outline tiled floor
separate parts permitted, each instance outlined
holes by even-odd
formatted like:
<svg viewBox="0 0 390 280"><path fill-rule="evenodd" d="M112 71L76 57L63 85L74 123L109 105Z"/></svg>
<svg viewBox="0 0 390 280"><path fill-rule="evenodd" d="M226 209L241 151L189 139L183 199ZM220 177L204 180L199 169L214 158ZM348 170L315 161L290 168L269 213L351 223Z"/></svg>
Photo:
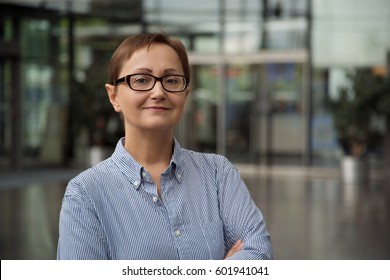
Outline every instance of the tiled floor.
<svg viewBox="0 0 390 280"><path fill-rule="evenodd" d="M390 194L389 187L379 180L371 182L366 186L343 186L337 178L331 177L326 179L301 176L281 176L242 172L243 176L256 202L264 214L273 243L275 259L390 259ZM58 215L67 180L75 172L32 172L28 174L0 175L0 259L55 259L58 232Z"/></svg>

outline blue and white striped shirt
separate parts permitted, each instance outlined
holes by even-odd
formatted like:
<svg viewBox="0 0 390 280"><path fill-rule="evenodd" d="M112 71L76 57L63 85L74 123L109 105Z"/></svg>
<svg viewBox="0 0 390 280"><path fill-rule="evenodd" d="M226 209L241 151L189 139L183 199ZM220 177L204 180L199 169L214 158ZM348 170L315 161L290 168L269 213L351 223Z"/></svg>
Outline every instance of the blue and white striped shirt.
<svg viewBox="0 0 390 280"><path fill-rule="evenodd" d="M137 163L125 149L121 138L112 157L83 172L69 182L63 200L60 216L60 231L57 259L193 259L223 259L227 252L237 240L242 239L245 247L231 259L272 259L272 251L270 239L262 214L253 201L236 168L224 157L220 155L200 153L182 149L175 138L174 143L174 151L170 165L161 176L161 199L158 195L156 188L147 170Z"/></svg>

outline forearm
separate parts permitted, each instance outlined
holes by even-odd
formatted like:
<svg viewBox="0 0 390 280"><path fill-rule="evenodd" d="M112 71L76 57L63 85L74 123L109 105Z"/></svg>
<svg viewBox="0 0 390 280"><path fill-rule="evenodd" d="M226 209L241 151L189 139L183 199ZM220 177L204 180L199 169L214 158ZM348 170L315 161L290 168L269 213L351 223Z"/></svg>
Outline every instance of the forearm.
<svg viewBox="0 0 390 280"><path fill-rule="evenodd" d="M262 236L256 243L258 244L255 246L250 246L254 242L249 242L248 239L246 245L243 241L243 246L241 250L238 251L234 254L233 255L226 258L228 260L268 260L273 259L273 256L271 244L269 236Z"/></svg>

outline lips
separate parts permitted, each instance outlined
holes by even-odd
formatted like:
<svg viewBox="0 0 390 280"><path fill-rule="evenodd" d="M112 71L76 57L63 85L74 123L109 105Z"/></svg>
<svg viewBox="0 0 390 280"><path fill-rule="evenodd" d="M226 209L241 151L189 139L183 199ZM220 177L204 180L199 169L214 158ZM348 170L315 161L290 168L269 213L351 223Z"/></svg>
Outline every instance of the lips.
<svg viewBox="0 0 390 280"><path fill-rule="evenodd" d="M171 110L167 107L161 106L147 106L149 107L144 107L144 109L156 111L162 111Z"/></svg>

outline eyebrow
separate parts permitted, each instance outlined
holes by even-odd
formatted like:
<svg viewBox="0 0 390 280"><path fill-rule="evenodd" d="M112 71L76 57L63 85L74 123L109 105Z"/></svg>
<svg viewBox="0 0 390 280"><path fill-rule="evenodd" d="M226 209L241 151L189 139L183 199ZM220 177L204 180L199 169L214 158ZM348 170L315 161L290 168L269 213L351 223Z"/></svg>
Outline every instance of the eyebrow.
<svg viewBox="0 0 390 280"><path fill-rule="evenodd" d="M163 74L169 74L173 73L176 74L180 72L176 69L172 68L168 68L163 71ZM151 74L154 72L151 69L147 68L138 68L134 70L137 71L142 71L140 72L144 71L149 73Z"/></svg>

